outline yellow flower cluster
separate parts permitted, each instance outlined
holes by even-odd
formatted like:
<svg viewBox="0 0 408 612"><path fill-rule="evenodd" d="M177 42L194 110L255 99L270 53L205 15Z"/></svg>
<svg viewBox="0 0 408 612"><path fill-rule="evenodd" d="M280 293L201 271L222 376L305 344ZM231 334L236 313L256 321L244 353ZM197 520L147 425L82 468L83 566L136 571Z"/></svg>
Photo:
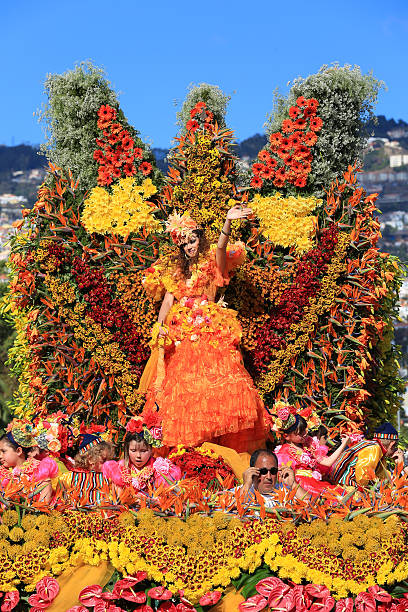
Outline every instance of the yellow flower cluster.
<svg viewBox="0 0 408 612"><path fill-rule="evenodd" d="M205 456L212 458L217 458L217 453L213 449L209 448L205 448L202 446L194 448L194 450L199 453ZM187 447L179 443L176 448L172 450L169 456L169 459L172 459L176 457L181 456L187 451Z"/></svg>
<svg viewBox="0 0 408 612"><path fill-rule="evenodd" d="M349 235L345 233L340 233L336 245L332 262L328 265L326 274L322 281L319 295L315 298L311 298L302 320L298 323L293 324L286 339L287 343L287 348L275 351L267 373L262 376L257 384L259 390L262 395L272 391L284 376L292 358L297 357L305 348L319 317L330 309L340 289L336 284L336 280L346 268L345 256L350 239Z"/></svg>
<svg viewBox="0 0 408 612"><path fill-rule="evenodd" d="M147 200L158 191L149 178L145 179L141 185L136 185L134 177L128 177L122 179L113 185L111 192L101 187L95 187L85 201L81 219L86 229L90 232L95 232L103 234L114 234L122 236L126 236L144 229L149 233L160 230L161 224L154 216L155 206Z"/></svg>
<svg viewBox="0 0 408 612"><path fill-rule="evenodd" d="M260 232L275 245L281 246L285 248L294 247L299 254L311 249L314 245L313 237L315 232L317 217L310 214L324 201L313 197L292 196L284 198L279 192L272 196L262 197L257 193L249 205L254 211L260 222Z"/></svg>
<svg viewBox="0 0 408 612"><path fill-rule="evenodd" d="M210 242L216 242L218 238L225 219L226 212L232 205L230 199L233 192L233 185L224 169L225 161L220 151L213 146L212 135L197 131L195 143L189 146L187 151L186 174L181 185L176 186L173 191L172 205L180 212L193 211L194 220L206 229L206 236ZM237 229L232 230L232 241L238 237ZM184 143L186 150L189 143Z"/></svg>

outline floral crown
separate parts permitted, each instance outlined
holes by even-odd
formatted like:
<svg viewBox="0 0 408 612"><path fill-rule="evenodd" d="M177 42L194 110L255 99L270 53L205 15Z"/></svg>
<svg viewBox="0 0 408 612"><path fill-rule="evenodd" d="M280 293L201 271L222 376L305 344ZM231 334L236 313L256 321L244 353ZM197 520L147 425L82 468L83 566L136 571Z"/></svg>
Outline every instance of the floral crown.
<svg viewBox="0 0 408 612"><path fill-rule="evenodd" d="M33 424L26 419L19 419L15 418L7 425L6 432L6 437L13 443L23 448L30 448L36 445L33 433Z"/></svg>
<svg viewBox="0 0 408 612"><path fill-rule="evenodd" d="M75 436L79 433L75 425L71 423L72 418L69 418L61 412L49 415L44 419L38 418L34 420L34 425L33 434L35 439L35 443L40 449L45 450L58 457L61 453L65 453L68 448L73 445Z"/></svg>
<svg viewBox="0 0 408 612"><path fill-rule="evenodd" d="M147 411L141 415L133 417L130 419L126 426L126 432L130 434L136 433L138 434L142 434L146 443L154 447L160 447L162 444L162 431L161 422L157 412L153 411Z"/></svg>
<svg viewBox="0 0 408 612"><path fill-rule="evenodd" d="M283 434L292 427L298 423L299 417L303 417L307 423L308 429L316 429L321 423L321 422L317 414L309 407L298 410L293 406L280 400L275 402L272 412L268 412L267 419L272 430L279 435Z"/></svg>
<svg viewBox="0 0 408 612"><path fill-rule="evenodd" d="M188 241L194 231L201 229L200 227L187 212L181 215L176 212L169 216L166 222L166 232L169 233L174 243L178 246Z"/></svg>

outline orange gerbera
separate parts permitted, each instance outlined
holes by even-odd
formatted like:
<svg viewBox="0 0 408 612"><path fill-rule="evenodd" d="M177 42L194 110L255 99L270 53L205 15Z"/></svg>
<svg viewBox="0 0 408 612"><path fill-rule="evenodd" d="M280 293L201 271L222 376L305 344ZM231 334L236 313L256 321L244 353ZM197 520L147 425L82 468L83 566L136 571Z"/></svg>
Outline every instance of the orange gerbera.
<svg viewBox="0 0 408 612"><path fill-rule="evenodd" d="M274 146L279 146L281 142L282 138L282 135L278 132L270 134L269 139L271 145Z"/></svg>
<svg viewBox="0 0 408 612"><path fill-rule="evenodd" d="M260 175L263 179L268 180L272 179L275 173L271 166L265 168L261 171Z"/></svg>
<svg viewBox="0 0 408 612"><path fill-rule="evenodd" d="M298 118L294 123L294 125L295 129L304 130L306 126L306 120L302 118Z"/></svg>
<svg viewBox="0 0 408 612"><path fill-rule="evenodd" d="M137 159L142 159L143 155L143 150L140 148L138 147L133 149L133 154L136 160Z"/></svg>
<svg viewBox="0 0 408 612"><path fill-rule="evenodd" d="M300 113L301 112L299 108L295 106L291 106L289 110L289 114L292 119L296 119Z"/></svg>
<svg viewBox="0 0 408 612"><path fill-rule="evenodd" d="M323 122L321 118L319 117L314 117L310 119L310 129L315 132L320 130L322 128Z"/></svg>
<svg viewBox="0 0 408 612"><path fill-rule="evenodd" d="M257 162L259 163L254 163L252 167L253 173L257 175L258 174L265 168L265 165L261 163Z"/></svg>
<svg viewBox="0 0 408 612"><path fill-rule="evenodd" d="M304 136L304 144L309 147L312 147L317 141L317 137L316 133L311 131L312 132L307 132Z"/></svg>
<svg viewBox="0 0 408 612"><path fill-rule="evenodd" d="M259 189L261 188L263 184L263 180L258 176L252 178L250 185L254 188Z"/></svg>
<svg viewBox="0 0 408 612"><path fill-rule="evenodd" d="M307 102L304 96L299 96L296 102L296 103L298 107L303 107L305 106Z"/></svg>
<svg viewBox="0 0 408 612"><path fill-rule="evenodd" d="M262 161L269 162L271 158L270 154L266 149L262 150L258 153L258 159Z"/></svg>
<svg viewBox="0 0 408 612"><path fill-rule="evenodd" d="M307 181L306 177L302 176L303 177L298 177L294 183L296 187L300 187L301 188L306 186Z"/></svg>
<svg viewBox="0 0 408 612"><path fill-rule="evenodd" d="M152 166L149 162L145 161L140 164L139 169L142 173L142 174L146 176L150 174L152 170Z"/></svg>
<svg viewBox="0 0 408 612"><path fill-rule="evenodd" d="M283 187L285 183L285 178L280 178L276 177L273 182L274 186L278 187L279 188Z"/></svg>
<svg viewBox="0 0 408 612"><path fill-rule="evenodd" d="M319 104L318 100L314 98L311 98L307 100L307 106L316 109L319 105Z"/></svg>
<svg viewBox="0 0 408 612"><path fill-rule="evenodd" d="M293 131L293 122L289 119L285 119L282 123L282 131L285 133L289 133Z"/></svg>
<svg viewBox="0 0 408 612"><path fill-rule="evenodd" d="M199 124L196 120L192 119L190 119L186 124L186 129L189 131L194 133L199 128Z"/></svg>

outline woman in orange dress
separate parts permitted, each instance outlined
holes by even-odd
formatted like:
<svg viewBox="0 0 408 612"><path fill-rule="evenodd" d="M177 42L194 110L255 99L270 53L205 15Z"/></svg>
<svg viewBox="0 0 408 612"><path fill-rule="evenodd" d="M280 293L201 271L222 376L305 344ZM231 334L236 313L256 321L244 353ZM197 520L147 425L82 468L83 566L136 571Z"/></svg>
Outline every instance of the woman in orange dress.
<svg viewBox="0 0 408 612"><path fill-rule="evenodd" d="M195 446L207 440L233 448L239 452L249 451L258 446L265 438L264 430L263 405L251 378L244 367L239 347L242 330L235 311L228 309L222 301L216 302L217 289L227 285L235 269L244 261L246 254L244 243L237 243L227 248L232 220L246 218L252 209L235 206L229 210L217 245L208 245L203 231L188 214L169 216L166 229L179 249L179 256L163 258L150 267L143 282L146 292L157 301L162 300L157 323L153 329L152 354L141 380L140 391L147 391L146 408L151 410L157 402L162 420L164 445L173 446L180 444ZM164 347L164 363L160 357Z"/></svg>

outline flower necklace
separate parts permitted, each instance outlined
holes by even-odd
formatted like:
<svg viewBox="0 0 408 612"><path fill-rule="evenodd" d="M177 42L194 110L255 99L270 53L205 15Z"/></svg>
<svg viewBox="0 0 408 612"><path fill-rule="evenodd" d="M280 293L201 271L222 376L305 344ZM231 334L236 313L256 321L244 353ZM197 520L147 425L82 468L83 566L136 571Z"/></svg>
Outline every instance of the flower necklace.
<svg viewBox="0 0 408 612"><path fill-rule="evenodd" d="M23 475L28 477L32 476L33 473L38 466L39 466L40 462L39 460L33 458L29 458L19 467L13 468L13 476L19 476Z"/></svg>
<svg viewBox="0 0 408 612"><path fill-rule="evenodd" d="M315 467L317 463L316 457L315 456L313 447L306 447L306 449L303 447L300 448L291 442L289 445L289 454L296 460L302 464L309 467Z"/></svg>
<svg viewBox="0 0 408 612"><path fill-rule="evenodd" d="M154 476L154 469L152 465L148 465L144 466L140 471L131 463L130 468L124 465L120 466L121 475L125 485L134 487L136 489L142 490L147 488L148 483L152 481Z"/></svg>

